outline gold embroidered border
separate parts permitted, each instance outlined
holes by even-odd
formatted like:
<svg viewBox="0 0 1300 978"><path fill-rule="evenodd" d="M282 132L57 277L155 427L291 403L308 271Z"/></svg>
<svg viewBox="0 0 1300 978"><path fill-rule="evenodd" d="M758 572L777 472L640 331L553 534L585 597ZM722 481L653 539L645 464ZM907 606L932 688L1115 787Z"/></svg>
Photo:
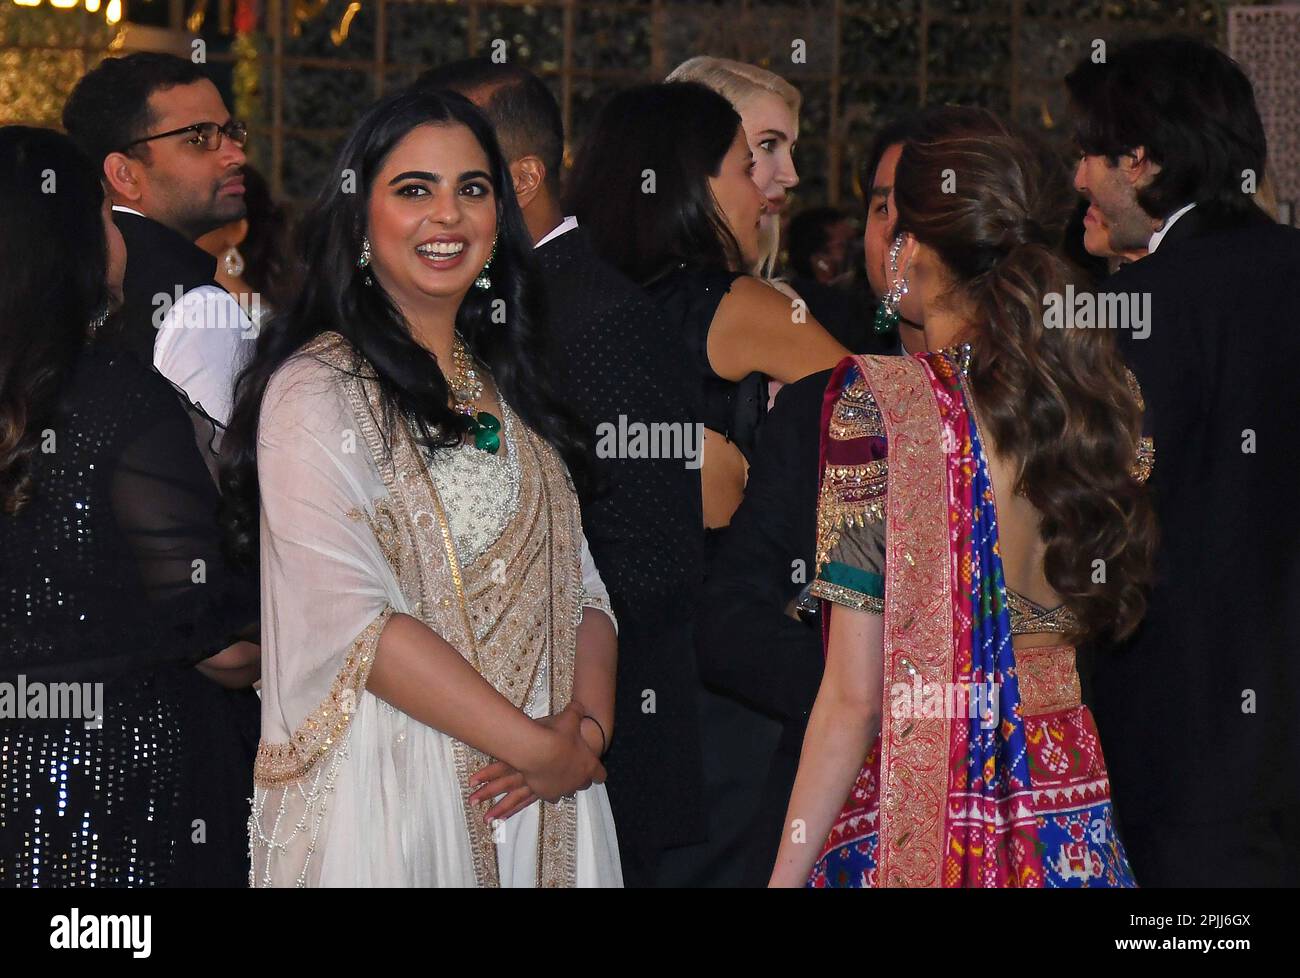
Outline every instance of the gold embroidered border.
<svg viewBox="0 0 1300 978"><path fill-rule="evenodd" d="M1007 587L1006 594L1012 634L1030 634L1049 633L1070 634L1077 633L1079 626L1077 618L1066 605L1062 604L1050 609L1044 609Z"/></svg>
<svg viewBox="0 0 1300 978"><path fill-rule="evenodd" d="M617 617L614 613L610 599L590 594L584 588L580 602L580 611L584 612L588 607L602 613L608 618L617 637L619 626Z"/></svg>
<svg viewBox="0 0 1300 978"><path fill-rule="evenodd" d="M1133 478L1140 483L1144 483L1148 480L1153 468L1155 457L1155 448L1153 438L1149 436L1142 436L1139 441L1135 459L1130 471ZM1130 369L1125 368L1126 379L1129 390L1135 400L1140 411L1145 412L1145 401L1138 380Z"/></svg>
<svg viewBox="0 0 1300 978"><path fill-rule="evenodd" d="M888 461L886 457L865 463L846 465L827 465L823 472L823 487L829 487L846 499L855 500L869 500L884 494L886 490L888 470Z"/></svg>
<svg viewBox="0 0 1300 978"><path fill-rule="evenodd" d="M844 529L850 526L882 522L885 518L885 497L887 486L887 459L879 459L868 463L849 465L828 465L823 468L817 515L816 571L820 571Z"/></svg>
<svg viewBox="0 0 1300 978"><path fill-rule="evenodd" d="M382 553L394 575L399 581L403 577L404 560L409 557L405 547L406 535L389 496L375 501L370 511L355 508L347 513L348 519L366 524L374 535Z"/></svg>
<svg viewBox="0 0 1300 978"><path fill-rule="evenodd" d="M420 619L430 625L480 672L476 639L466 606L464 584L447 516L422 454L404 424L393 424L386 440L378 430L374 420L383 416L380 391L355 374L354 365L345 385L357 423L391 498L399 502L395 509L415 551L414 571L418 582L418 595L412 606L421 610ZM453 762L461 789L464 815L477 886L494 888L500 884L492 833L468 801L468 779L489 762L488 758L453 738ZM347 340L339 336L334 344L321 351L321 358L346 371L358 358ZM455 609L450 593L455 595Z"/></svg>
<svg viewBox="0 0 1300 978"><path fill-rule="evenodd" d="M421 452L404 423L394 425L386 444L373 420L382 416L378 390L355 375L357 356L343 336L328 334L314 345L322 359L352 374L345 385L358 423L395 506L395 534L412 542L415 558L407 576L418 577L418 589L411 609L460 653L518 707L522 708L542 654L551 657L552 711L561 710L571 699L581 583L578 505L559 457L523 424L516 426L516 440L508 450L522 452L519 512L496 542L470 566L460 566L448 517ZM552 805L540 803L538 885L576 886L576 803L571 797ZM453 738L453 760L459 782L476 881L480 887L499 887L497 856L491 830L468 801L470 776L494 759ZM489 638L479 642L471 618L471 606L482 611L496 596L512 610L500 617L514 629L489 629ZM527 594L546 595L551 632L530 633L516 600ZM493 575L499 561L505 562L512 595L501 596ZM525 673L529 681L509 692L499 681L507 671Z"/></svg>
<svg viewBox="0 0 1300 978"><path fill-rule="evenodd" d="M568 482L567 471L551 448L530 432L527 441L539 475L537 520L544 523L545 555L538 563L546 577L535 586L550 598L550 630L546 637L551 658L548 696L552 713L562 710L572 699L576 650L576 636L582 613L581 532L576 497ZM540 888L576 887L577 839L576 796L560 798L555 804L540 802L536 885Z"/></svg>
<svg viewBox="0 0 1300 978"><path fill-rule="evenodd" d="M1023 710L1026 716L1041 715L1071 709L1081 705L1081 684L1076 665L1076 652L1072 645L1025 648L1015 650L1016 671Z"/></svg>
<svg viewBox="0 0 1300 978"><path fill-rule="evenodd" d="M874 614L884 614L884 599L870 595L866 595L841 585L832 583L818 578L810 585L809 593L814 597L821 598L854 610L865 611Z"/></svg>
<svg viewBox="0 0 1300 978"><path fill-rule="evenodd" d="M1151 475L1154 466L1155 456L1155 448L1153 438L1149 436L1142 436L1139 441L1136 459L1130 471L1133 478L1140 483L1146 483Z"/></svg>
<svg viewBox="0 0 1300 978"><path fill-rule="evenodd" d="M343 664L332 683L328 697L305 718L286 743L260 742L255 760L254 777L255 787L273 788L302 780L331 752L343 741L368 678L381 632L395 610L388 604L356 638L345 656Z"/></svg>
<svg viewBox="0 0 1300 978"><path fill-rule="evenodd" d="M954 645L947 491L948 474L942 425L925 362L909 357L861 357L856 357L886 424L890 461L887 498L886 592L884 614L884 682L887 689L900 682L910 684L915 673L926 683L951 683ZM882 886L940 886L948 791L950 721L943 718L894 718L888 710L882 717L880 835L878 878Z"/></svg>

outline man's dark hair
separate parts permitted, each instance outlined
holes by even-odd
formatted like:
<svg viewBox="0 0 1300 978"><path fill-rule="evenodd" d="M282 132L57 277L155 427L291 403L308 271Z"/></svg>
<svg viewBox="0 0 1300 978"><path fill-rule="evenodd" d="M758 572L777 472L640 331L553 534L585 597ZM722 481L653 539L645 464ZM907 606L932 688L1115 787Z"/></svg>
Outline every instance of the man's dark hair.
<svg viewBox="0 0 1300 978"><path fill-rule="evenodd" d="M873 181L881 160L888 149L893 145L905 143L917 129L925 114L925 112L904 115L889 120L878 130L859 171L859 186L867 206L871 206L871 194Z"/></svg>
<svg viewBox="0 0 1300 978"><path fill-rule="evenodd" d="M829 242L829 231L832 226L848 219L848 215L834 207L814 207L803 210L791 220L788 230L788 259L790 267L797 275L807 278L815 278L811 258L826 247Z"/></svg>
<svg viewBox="0 0 1300 978"><path fill-rule="evenodd" d="M141 52L118 58L107 58L80 80L72 92L63 110L62 120L64 128L81 149L99 167L108 154L120 151L130 142L148 135L154 121L147 101L155 92L208 79L207 74L194 62L169 54ZM144 151L147 144L142 144L132 152Z"/></svg>
<svg viewBox="0 0 1300 978"><path fill-rule="evenodd" d="M1187 37L1169 36L1131 42L1112 49L1103 64L1086 58L1064 79L1077 117L1075 138L1082 153L1105 156L1113 164L1140 145L1161 170L1149 185L1137 192L1137 202L1152 218L1163 219L1183 205L1192 202L1225 215L1245 212L1256 205L1251 195L1243 192L1244 171L1251 170L1256 181L1264 179L1266 140L1250 81L1235 61L1208 43Z"/></svg>
<svg viewBox="0 0 1300 978"><path fill-rule="evenodd" d="M475 57L438 66L420 75L412 85L413 90L450 90L465 95L484 93L480 107L493 126L507 159L512 162L526 155L537 156L545 166L547 187L558 195L564 148L564 133L560 106L549 88L536 74L515 63L497 63L486 57Z"/></svg>

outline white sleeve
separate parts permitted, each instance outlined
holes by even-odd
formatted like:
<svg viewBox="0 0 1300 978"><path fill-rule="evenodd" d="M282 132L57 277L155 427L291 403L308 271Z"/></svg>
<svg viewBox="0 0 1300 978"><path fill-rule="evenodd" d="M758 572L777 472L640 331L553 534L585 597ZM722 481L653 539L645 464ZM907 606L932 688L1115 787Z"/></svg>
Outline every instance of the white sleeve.
<svg viewBox="0 0 1300 978"><path fill-rule="evenodd" d="M581 538L582 604L584 608L594 608L607 615L614 627L616 635L618 631L618 622L613 612L607 589L594 562L584 533Z"/></svg>
<svg viewBox="0 0 1300 978"><path fill-rule="evenodd" d="M253 324L235 298L223 289L208 284L188 292L164 314L154 345L154 365L165 377L184 390L188 398L222 426L228 424L233 405L234 380L251 355L255 336Z"/></svg>
<svg viewBox="0 0 1300 978"><path fill-rule="evenodd" d="M358 425L336 369L301 354L278 368L264 394L257 436L257 460L261 506L260 539L262 603L263 740L299 743L308 719L319 717L345 686L360 697L382 628L391 612L406 612L398 582L376 534L392 522L386 491L357 430Z"/></svg>

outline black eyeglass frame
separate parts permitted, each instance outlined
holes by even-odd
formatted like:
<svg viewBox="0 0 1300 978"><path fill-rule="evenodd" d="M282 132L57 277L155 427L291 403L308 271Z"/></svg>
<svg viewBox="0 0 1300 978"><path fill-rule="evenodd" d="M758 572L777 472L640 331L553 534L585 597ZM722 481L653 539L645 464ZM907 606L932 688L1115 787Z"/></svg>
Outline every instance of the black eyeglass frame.
<svg viewBox="0 0 1300 978"><path fill-rule="evenodd" d="M229 138L242 149L247 143L247 124L233 119L222 125L209 121L198 123L131 141L121 148L121 153L139 144L189 132L197 132L203 139L203 146L206 151L214 152L220 149L224 138ZM203 136L203 130L212 126L213 137ZM216 138L215 145L209 145L210 140ZM236 137L236 131L242 134Z"/></svg>

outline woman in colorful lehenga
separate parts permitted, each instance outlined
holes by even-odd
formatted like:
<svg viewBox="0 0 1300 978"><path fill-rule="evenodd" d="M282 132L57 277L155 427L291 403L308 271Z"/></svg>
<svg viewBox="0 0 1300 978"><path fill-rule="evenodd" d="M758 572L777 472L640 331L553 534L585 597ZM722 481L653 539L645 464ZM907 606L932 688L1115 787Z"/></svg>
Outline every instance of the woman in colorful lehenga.
<svg viewBox="0 0 1300 978"><path fill-rule="evenodd" d="M908 358L848 357L834 372L825 400L815 589L826 604L826 672L811 716L772 884L823 886L1135 886L1118 836L1098 734L1081 697L1073 641L1131 633L1142 617L1156 529L1143 484L1154 449L1141 435L1141 397L1104 331L1045 324L1044 309L1064 296L1072 272L1055 250L1072 201L1060 163L982 110L952 108L936 112L902 151L895 184L899 236L889 256L887 310L923 322L929 353Z"/></svg>

